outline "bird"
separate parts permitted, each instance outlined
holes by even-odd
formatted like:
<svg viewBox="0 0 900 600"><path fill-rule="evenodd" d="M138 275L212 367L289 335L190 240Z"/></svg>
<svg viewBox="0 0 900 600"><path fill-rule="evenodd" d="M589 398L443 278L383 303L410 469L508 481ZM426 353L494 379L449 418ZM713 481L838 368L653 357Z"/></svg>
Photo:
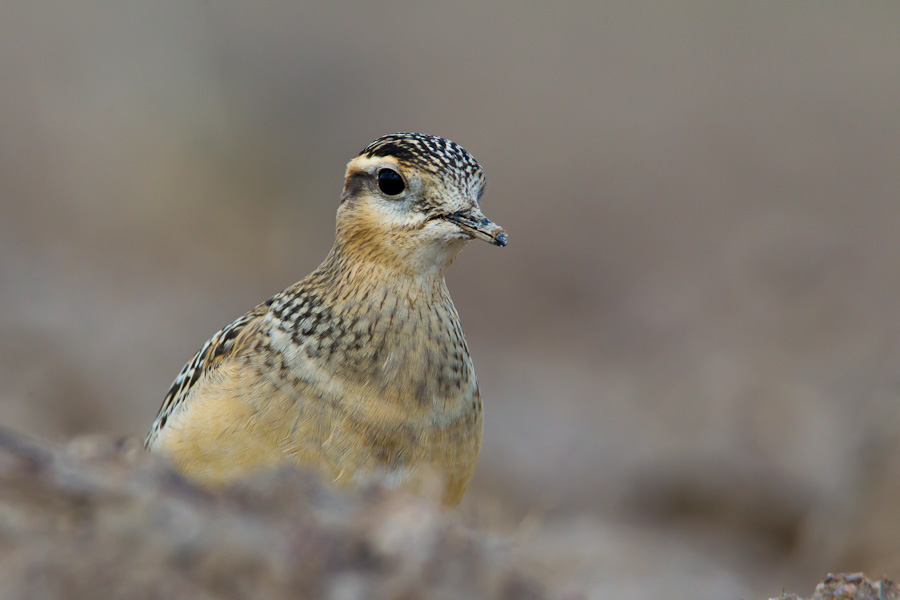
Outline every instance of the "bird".
<svg viewBox="0 0 900 600"><path fill-rule="evenodd" d="M458 504L469 485L482 444L483 412L481 395L468 345L443 275L468 241L479 239L499 247L507 246L507 232L484 215L479 203L485 188L485 170L466 149L447 138L417 133L395 133L375 139L348 163L336 216L335 242L323 262L310 275L260 304L213 335L183 368L172 384L145 441L146 450L163 457L189 480L217 489L251 473L290 464L310 469L338 487L359 486L377 477L390 486L416 492L437 479L440 498L447 507Z"/></svg>

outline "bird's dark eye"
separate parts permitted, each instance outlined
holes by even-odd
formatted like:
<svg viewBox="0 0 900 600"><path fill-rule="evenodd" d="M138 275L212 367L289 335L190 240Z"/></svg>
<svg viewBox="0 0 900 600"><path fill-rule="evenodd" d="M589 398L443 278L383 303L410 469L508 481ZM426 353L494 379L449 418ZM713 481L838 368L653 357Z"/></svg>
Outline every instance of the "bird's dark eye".
<svg viewBox="0 0 900 600"><path fill-rule="evenodd" d="M405 187L405 183L398 173L390 169L385 168L380 170L378 173L378 184L381 191L385 194L391 196L397 195L404 191Z"/></svg>

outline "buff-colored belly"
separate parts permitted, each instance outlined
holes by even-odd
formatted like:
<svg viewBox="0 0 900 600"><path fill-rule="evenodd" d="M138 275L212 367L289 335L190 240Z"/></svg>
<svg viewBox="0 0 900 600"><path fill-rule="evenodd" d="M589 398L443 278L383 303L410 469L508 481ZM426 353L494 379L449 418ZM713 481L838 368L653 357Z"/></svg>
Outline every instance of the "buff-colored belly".
<svg viewBox="0 0 900 600"><path fill-rule="evenodd" d="M337 485L352 485L373 477L384 477L392 484L414 492L436 474L444 481L443 501L449 505L457 504L468 486L480 448L482 427L480 411L474 407L449 419L444 416L417 415L404 418L385 410L359 411L343 403L324 400L295 385L288 391L276 383L249 374L250 370L233 363L221 368L205 381L200 381L181 409L172 416L151 450L166 455L180 472L204 485L221 486L250 473L287 464L309 467Z"/></svg>

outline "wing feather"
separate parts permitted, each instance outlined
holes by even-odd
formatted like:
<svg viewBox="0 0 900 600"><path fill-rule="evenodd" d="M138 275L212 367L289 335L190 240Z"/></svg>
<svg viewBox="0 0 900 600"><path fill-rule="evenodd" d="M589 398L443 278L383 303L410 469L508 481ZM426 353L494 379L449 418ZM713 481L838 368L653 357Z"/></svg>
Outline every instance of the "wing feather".
<svg viewBox="0 0 900 600"><path fill-rule="evenodd" d="M218 369L220 365L228 359L239 354L245 349L252 335L262 324L262 320L275 298L261 304L219 331L210 338L183 368L170 387L164 399L157 416L145 441L144 447L148 449L152 447L160 432L174 412L180 409L196 383L204 376Z"/></svg>

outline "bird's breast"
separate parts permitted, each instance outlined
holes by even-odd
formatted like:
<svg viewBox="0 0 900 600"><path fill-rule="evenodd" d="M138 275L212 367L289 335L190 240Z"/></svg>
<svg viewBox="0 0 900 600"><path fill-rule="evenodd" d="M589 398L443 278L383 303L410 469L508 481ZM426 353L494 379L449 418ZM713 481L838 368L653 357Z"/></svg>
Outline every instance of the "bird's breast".
<svg viewBox="0 0 900 600"><path fill-rule="evenodd" d="M431 302L422 294L395 295L371 293L369 307L348 303L343 310L307 309L299 312L296 318L272 318L269 323L271 344L281 361L275 372L310 389L325 401L338 404L357 414L362 413L385 423L418 423L444 427L480 408L477 379L453 304Z"/></svg>

